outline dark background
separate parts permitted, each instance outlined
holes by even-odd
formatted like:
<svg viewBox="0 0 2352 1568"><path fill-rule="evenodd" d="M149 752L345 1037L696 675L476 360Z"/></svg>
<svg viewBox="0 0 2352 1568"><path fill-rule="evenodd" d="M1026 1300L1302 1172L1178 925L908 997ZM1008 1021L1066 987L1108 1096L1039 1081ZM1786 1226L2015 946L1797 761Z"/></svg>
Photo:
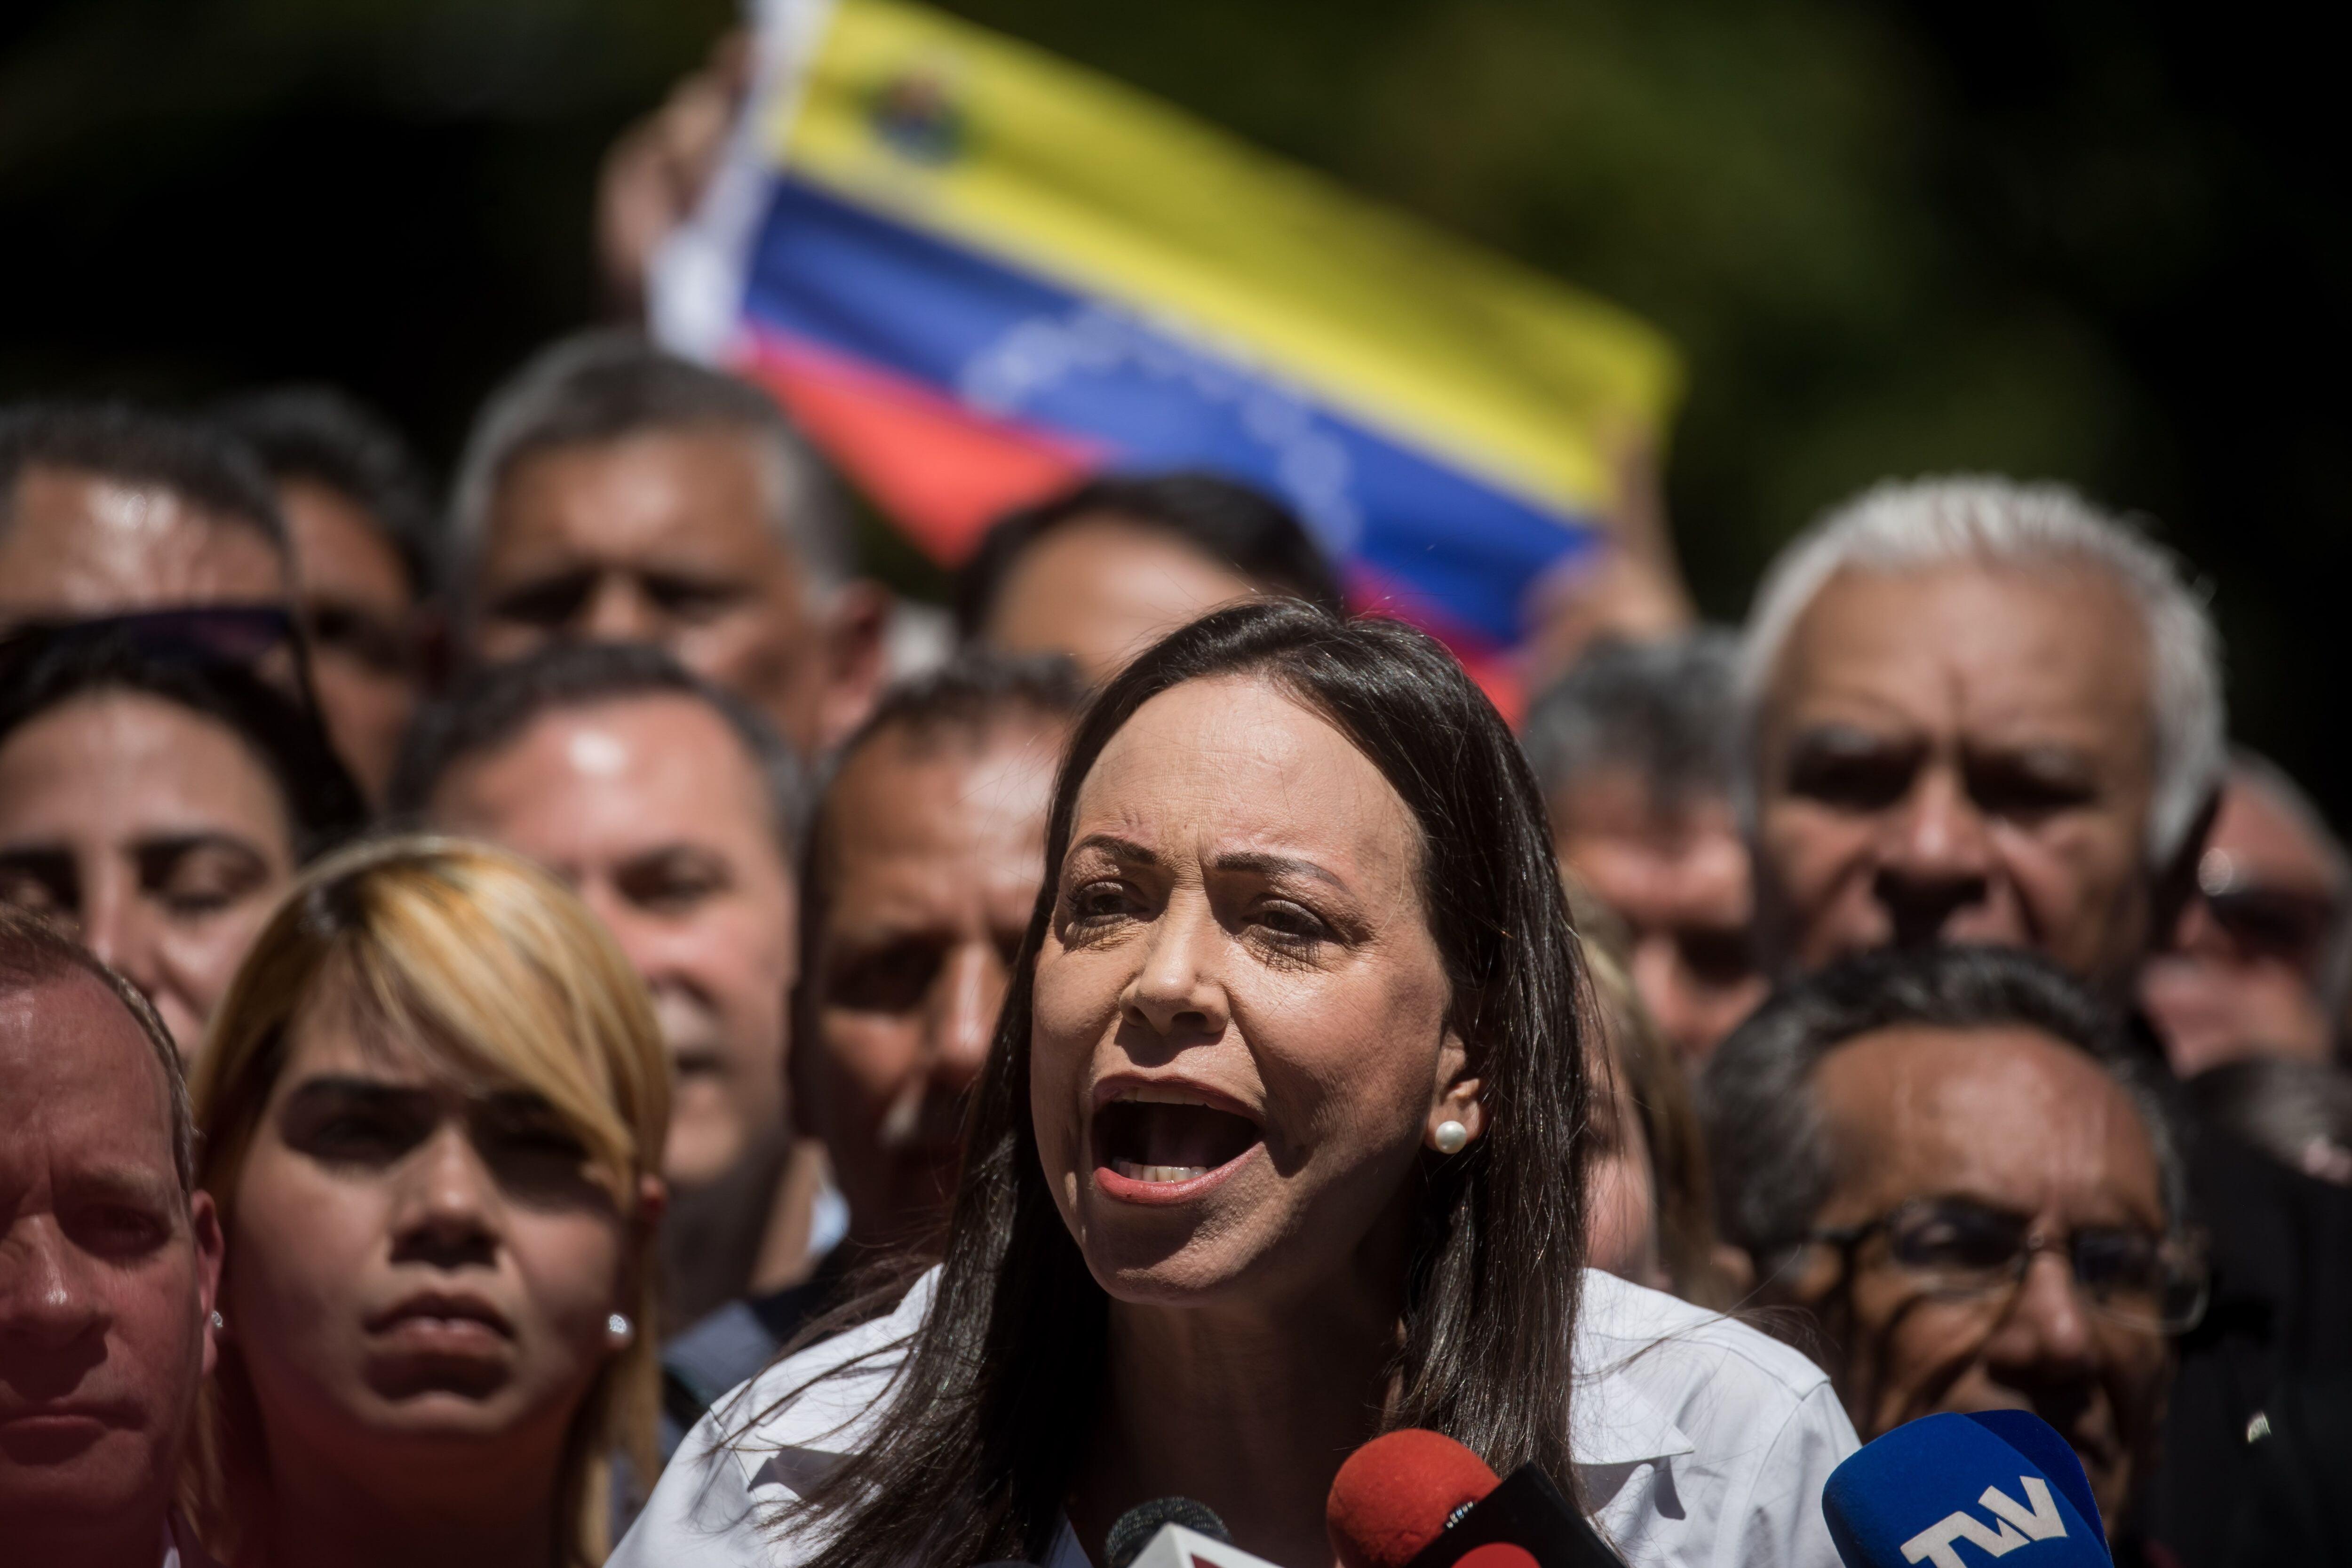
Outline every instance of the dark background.
<svg viewBox="0 0 2352 1568"><path fill-rule="evenodd" d="M1879 475L1963 467L2060 478L2148 517L2209 582L2229 646L2235 727L2307 781L2338 823L2352 817L2352 742L2334 707L2347 566L2347 177L2335 127L2336 58L2304 11L2261 0L2222 6L1990 0L1203 0L1142 7L1076 0L960 0L949 7L1101 68L1643 313L1680 342L1692 376L1667 478L1684 561L1708 612L1735 618L1770 550L1820 509ZM589 232L595 171L609 139L698 60L733 12L724 0L14 0L0 16L0 394L120 391L190 401L257 380L331 378L383 408L446 465L477 397L533 344L596 313Z"/></svg>

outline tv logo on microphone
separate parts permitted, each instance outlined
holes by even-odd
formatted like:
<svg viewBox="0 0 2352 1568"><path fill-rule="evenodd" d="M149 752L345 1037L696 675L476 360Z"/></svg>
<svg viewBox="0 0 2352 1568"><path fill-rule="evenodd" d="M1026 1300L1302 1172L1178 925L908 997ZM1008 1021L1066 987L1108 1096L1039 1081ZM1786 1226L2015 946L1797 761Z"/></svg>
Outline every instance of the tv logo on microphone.
<svg viewBox="0 0 2352 1568"><path fill-rule="evenodd" d="M1930 1562L1937 1568L1969 1568L1955 1543L1964 1540L1997 1559L2029 1542L2065 1537L2068 1531L2047 1483L2037 1476L2019 1477L2031 1510L1996 1487L1987 1487L1978 1502L1996 1516L1996 1528L1990 1528L1965 1510L1953 1511L1904 1542L1901 1551L1906 1563Z"/></svg>
<svg viewBox="0 0 2352 1568"><path fill-rule="evenodd" d="M1888 1431L1843 1461L1831 1476L1822 1496L1823 1519L1844 1568L1979 1568L2031 1544L2041 1548L2021 1560L2021 1568L2114 1568L2087 1478L2066 1438L2028 1411L1998 1410L1930 1415ZM1951 1509L1955 1498L1976 1497L1975 1508Z"/></svg>

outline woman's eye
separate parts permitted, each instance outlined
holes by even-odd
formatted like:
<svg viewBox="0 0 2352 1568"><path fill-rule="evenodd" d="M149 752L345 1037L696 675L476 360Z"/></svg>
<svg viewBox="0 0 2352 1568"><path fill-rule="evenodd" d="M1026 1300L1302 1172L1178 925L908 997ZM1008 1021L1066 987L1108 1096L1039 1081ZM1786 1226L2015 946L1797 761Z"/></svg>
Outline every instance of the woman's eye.
<svg viewBox="0 0 2352 1568"><path fill-rule="evenodd" d="M341 1115L318 1122L299 1143L315 1157L333 1163L389 1163L405 1153L419 1140L416 1129L384 1119L356 1115Z"/></svg>
<svg viewBox="0 0 2352 1568"><path fill-rule="evenodd" d="M1124 887L1117 881L1099 881L1081 885L1070 896L1071 918L1081 921L1097 921L1115 917L1126 911L1129 900Z"/></svg>
<svg viewBox="0 0 2352 1568"><path fill-rule="evenodd" d="M1321 941L1331 933L1328 925L1312 911L1295 902L1276 900L1261 905L1256 915L1257 922L1272 933L1290 942L1298 943Z"/></svg>

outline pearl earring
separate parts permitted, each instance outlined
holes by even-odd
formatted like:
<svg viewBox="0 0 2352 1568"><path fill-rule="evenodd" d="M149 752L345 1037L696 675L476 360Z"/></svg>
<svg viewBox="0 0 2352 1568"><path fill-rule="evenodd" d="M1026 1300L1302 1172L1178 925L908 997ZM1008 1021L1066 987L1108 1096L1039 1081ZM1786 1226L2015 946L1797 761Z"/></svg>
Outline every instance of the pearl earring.
<svg viewBox="0 0 2352 1568"><path fill-rule="evenodd" d="M1433 1136L1434 1146L1442 1153L1449 1156L1460 1152L1470 1142L1469 1131L1462 1121L1449 1119L1437 1125Z"/></svg>
<svg viewBox="0 0 2352 1568"><path fill-rule="evenodd" d="M608 1315L607 1327L609 1336L620 1343L626 1344L634 1336L634 1324L628 1316L618 1311Z"/></svg>

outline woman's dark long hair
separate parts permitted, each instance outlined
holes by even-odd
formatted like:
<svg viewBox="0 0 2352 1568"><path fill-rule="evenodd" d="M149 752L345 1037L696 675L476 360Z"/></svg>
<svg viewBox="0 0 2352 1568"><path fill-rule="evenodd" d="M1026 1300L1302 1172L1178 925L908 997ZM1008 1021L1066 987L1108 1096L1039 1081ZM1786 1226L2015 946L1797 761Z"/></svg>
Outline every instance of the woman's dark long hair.
<svg viewBox="0 0 2352 1568"><path fill-rule="evenodd" d="M1055 785L1046 839L1045 874L966 1125L966 1155L933 1306L905 1357L872 1438L812 1490L782 1528L814 1528L814 1568L894 1568L1045 1556L1104 1394L1108 1304L1059 1215L1040 1164L1029 1109L1033 982L1081 785L1108 740L1151 698L1187 680L1255 676L1333 723L1378 767L1412 812L1424 839L1420 891L1451 983L1453 1020L1481 1080L1487 1133L1459 1156L1423 1155L1420 1215L1389 1426L1431 1427L1459 1439L1504 1473L1529 1459L1569 1484L1572 1324L1584 1248L1580 1170L1587 1089L1580 1037L1582 978L1537 787L1507 728L1452 657L1428 637L1392 621L1343 620L1297 602L1257 602L1218 611L1172 634L1131 664L1094 700L1073 738Z"/></svg>

